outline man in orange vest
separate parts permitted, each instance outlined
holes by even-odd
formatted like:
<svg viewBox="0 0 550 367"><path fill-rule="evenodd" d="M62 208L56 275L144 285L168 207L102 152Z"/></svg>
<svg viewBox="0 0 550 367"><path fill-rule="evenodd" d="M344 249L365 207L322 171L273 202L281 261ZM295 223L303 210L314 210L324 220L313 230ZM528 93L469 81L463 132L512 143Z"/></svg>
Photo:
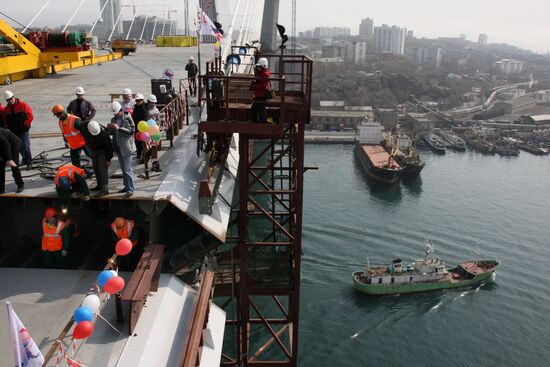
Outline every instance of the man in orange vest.
<svg viewBox="0 0 550 367"><path fill-rule="evenodd" d="M62 105L56 104L52 109L53 114L59 119L58 123L64 139L70 150L71 163L75 166L80 167L80 153L82 149L86 155L91 158L91 153L87 147L82 131L87 127L77 116L67 113L65 109Z"/></svg>
<svg viewBox="0 0 550 367"><path fill-rule="evenodd" d="M69 245L69 233L67 229L66 223L59 219L57 210L51 207L46 209L42 223L43 236L42 239L41 247L43 254L44 266L48 268L63 268L63 257L67 256L67 252Z"/></svg>
<svg viewBox="0 0 550 367"><path fill-rule="evenodd" d="M86 201L90 200L90 194L88 186L84 178L85 172L84 170L71 164L67 164L58 168L54 180L56 187L56 192L61 199L65 199L82 197L82 199Z"/></svg>
<svg viewBox="0 0 550 367"><path fill-rule="evenodd" d="M114 221L112 222L111 226L113 239L115 243L124 238L128 238L132 243L135 247L138 241L137 232L135 228L135 224L133 220L129 220L122 217L116 217Z"/></svg>

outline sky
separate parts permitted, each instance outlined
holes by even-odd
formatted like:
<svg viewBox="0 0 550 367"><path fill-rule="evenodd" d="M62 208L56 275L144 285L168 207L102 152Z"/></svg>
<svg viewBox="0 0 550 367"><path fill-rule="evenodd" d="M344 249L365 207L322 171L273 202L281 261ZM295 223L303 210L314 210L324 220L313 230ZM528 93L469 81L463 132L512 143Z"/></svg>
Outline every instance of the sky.
<svg viewBox="0 0 550 367"><path fill-rule="evenodd" d="M401 26L413 31L416 37L456 37L465 33L468 40L475 41L480 33L487 34L489 42L507 43L541 53L550 52L550 20L550 0L525 0L518 2L512 2L500 0L463 0L459 1L437 0L297 0L297 30L302 31L319 26L351 27L352 34L357 34L360 20L367 17L373 18L375 26L384 24ZM65 24L82 1L84 2L72 23L92 23L99 13L99 0L50 0L49 4L33 24L39 26L53 26ZM0 11L26 25L38 11L49 0L26 0L22 1L0 0ZM171 16L183 22L183 8L184 0L121 0L138 6L138 13L146 13L151 3L151 14L165 15L168 9L176 10ZM228 24L237 2L240 1L239 13L243 13L247 0L217 0L218 9L223 24ZM291 8L291 0L280 0L279 22L290 30ZM263 0L249 0L256 8L253 24L255 28L260 29ZM197 0L189 0L191 17L195 12ZM124 18L128 18L132 12L129 7L124 14ZM240 28L241 18L237 17L236 28Z"/></svg>

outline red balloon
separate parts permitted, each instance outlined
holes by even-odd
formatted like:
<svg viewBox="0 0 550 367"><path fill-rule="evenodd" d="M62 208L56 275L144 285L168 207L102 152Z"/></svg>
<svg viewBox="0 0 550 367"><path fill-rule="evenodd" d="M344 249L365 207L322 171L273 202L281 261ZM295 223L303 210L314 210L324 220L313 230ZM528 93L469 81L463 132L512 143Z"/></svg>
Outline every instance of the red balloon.
<svg viewBox="0 0 550 367"><path fill-rule="evenodd" d="M125 283L123 278L119 276L112 276L107 282L104 287L105 292L112 294L120 292L124 287Z"/></svg>
<svg viewBox="0 0 550 367"><path fill-rule="evenodd" d="M122 256L124 256L131 252L133 246L132 242L128 239L127 238L123 238L118 241L116 245L116 251L117 255Z"/></svg>
<svg viewBox="0 0 550 367"><path fill-rule="evenodd" d="M88 321L83 321L79 323L78 323L73 332L73 338L76 339L84 339L88 337L93 333L94 329L94 325L92 322Z"/></svg>
<svg viewBox="0 0 550 367"><path fill-rule="evenodd" d="M141 132L137 132L135 135L136 140L141 141L142 141L142 134Z"/></svg>

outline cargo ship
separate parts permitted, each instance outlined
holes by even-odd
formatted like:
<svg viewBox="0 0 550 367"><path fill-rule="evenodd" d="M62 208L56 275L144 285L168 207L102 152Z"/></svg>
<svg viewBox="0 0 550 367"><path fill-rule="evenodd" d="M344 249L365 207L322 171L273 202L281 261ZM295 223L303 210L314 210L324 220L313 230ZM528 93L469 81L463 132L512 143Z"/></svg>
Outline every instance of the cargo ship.
<svg viewBox="0 0 550 367"><path fill-rule="evenodd" d="M386 149L403 169L402 178L407 179L413 179L417 177L425 166L425 162L423 162L414 146L414 140L409 135L398 132L396 134L386 133Z"/></svg>
<svg viewBox="0 0 550 367"><path fill-rule="evenodd" d="M364 122L358 126L358 133L356 137L356 144L355 151L369 178L387 184L392 184L396 182L400 179L403 169L396 161L386 150L382 145L384 139L382 131L382 126L377 122Z"/></svg>
<svg viewBox="0 0 550 367"><path fill-rule="evenodd" d="M352 274L354 288L363 293L371 295L380 295L422 292L453 288L465 287L478 284L490 278L494 280L495 276L495 271L499 264L497 260L472 260L460 262L454 267L448 268L442 260L432 256L434 249L433 244L429 241L425 242L425 257L415 261L411 264L403 264L400 258L392 261L391 265L378 265L372 266L368 264L364 271L357 271Z"/></svg>
<svg viewBox="0 0 550 367"><path fill-rule="evenodd" d="M446 147L444 143L441 139L440 137L433 133L430 133L425 136L425 140L426 142L435 152L440 153L445 153L446 151Z"/></svg>

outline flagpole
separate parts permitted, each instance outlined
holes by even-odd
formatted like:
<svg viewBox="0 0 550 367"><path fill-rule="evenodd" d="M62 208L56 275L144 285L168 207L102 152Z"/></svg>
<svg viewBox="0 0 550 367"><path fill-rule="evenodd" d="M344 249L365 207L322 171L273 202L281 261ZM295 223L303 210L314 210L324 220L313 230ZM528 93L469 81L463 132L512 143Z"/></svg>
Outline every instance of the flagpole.
<svg viewBox="0 0 550 367"><path fill-rule="evenodd" d="M198 49L198 53L197 57L198 61L198 68L199 82L200 84L201 68L201 55L200 50L201 32L200 32L202 25L202 20L204 12L201 8L201 11L200 16L198 20L199 25L197 31L197 35L198 43L197 41ZM199 6L197 9L197 13L199 13Z"/></svg>

